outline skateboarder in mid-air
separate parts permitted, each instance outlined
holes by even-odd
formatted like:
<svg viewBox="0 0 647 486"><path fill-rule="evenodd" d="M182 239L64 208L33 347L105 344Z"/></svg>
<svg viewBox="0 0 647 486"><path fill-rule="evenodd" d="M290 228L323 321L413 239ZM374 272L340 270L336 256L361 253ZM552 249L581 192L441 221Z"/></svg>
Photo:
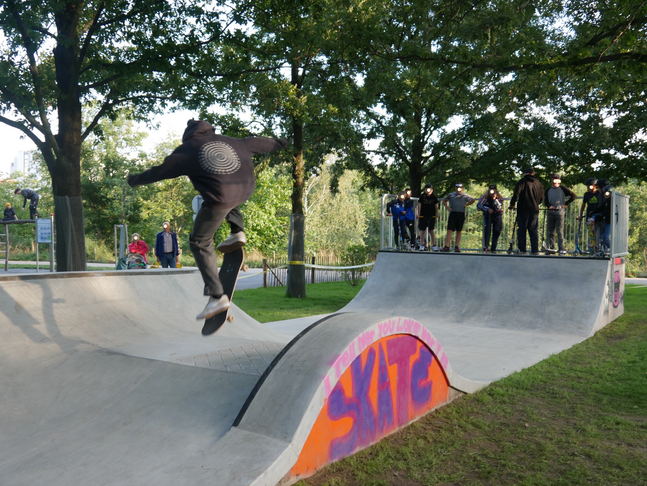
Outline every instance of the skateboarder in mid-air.
<svg viewBox="0 0 647 486"><path fill-rule="evenodd" d="M251 155L272 152L287 148L287 140L262 137L251 137L240 139L215 134L215 128L205 121L189 120L180 146L159 165L137 175L129 175L128 184L133 187L186 175L204 199L203 203L196 217L190 239L190 246L205 285L203 294L210 297L206 307L195 319L207 319L229 309L230 301L224 290L218 274L217 261L213 241L214 234L226 218L231 228L231 235L217 247L224 253L230 253L245 245L246 239L243 229L243 220L238 206L248 200L256 187Z"/></svg>

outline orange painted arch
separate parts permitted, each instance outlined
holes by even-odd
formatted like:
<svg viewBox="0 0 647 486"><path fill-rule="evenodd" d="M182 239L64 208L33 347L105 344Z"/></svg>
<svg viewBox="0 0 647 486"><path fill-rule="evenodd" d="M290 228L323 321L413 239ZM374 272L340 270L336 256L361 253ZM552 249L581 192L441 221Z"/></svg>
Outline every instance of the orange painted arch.
<svg viewBox="0 0 647 486"><path fill-rule="evenodd" d="M434 353L421 339L409 334L395 334L382 337L363 349L342 374L332 390L327 390L327 398L297 460L290 473L290 477L306 477L325 465L337 461L377 442L382 438L448 401L449 393L449 384L444 371L444 367Z"/></svg>

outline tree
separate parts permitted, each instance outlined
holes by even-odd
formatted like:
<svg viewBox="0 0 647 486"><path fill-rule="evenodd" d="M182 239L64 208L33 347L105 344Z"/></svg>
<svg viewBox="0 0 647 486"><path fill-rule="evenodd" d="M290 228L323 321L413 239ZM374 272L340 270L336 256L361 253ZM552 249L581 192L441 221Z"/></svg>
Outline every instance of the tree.
<svg viewBox="0 0 647 486"><path fill-rule="evenodd" d="M208 2L149 0L95 0L86 2L69 0L6 0L0 8L0 23L4 40L0 54L0 121L21 131L35 143L44 159L50 174L56 207L57 270L85 270L85 262L81 172L81 146L103 117L113 115L116 108L128 104L137 105L138 114L158 108L170 100L189 96L187 79L192 57L207 44L220 36L222 28L218 10ZM98 102L97 109L89 120L83 120L83 105L91 100Z"/></svg>
<svg viewBox="0 0 647 486"><path fill-rule="evenodd" d="M345 63L340 53L340 36L344 33L338 27L332 3L307 0L303 2L273 1L239 2L233 14L240 16L242 10L251 25L240 23L235 33L227 42L223 62L230 70L246 73L242 76L222 78L213 91L218 99L226 103L243 117L251 115L252 121L248 130L263 135L278 133L286 134L291 141L292 193L292 232L290 236L291 261L303 260L305 247L304 238L304 188L309 175L316 172L325 155L335 150L344 151L348 145L347 129L353 105L348 77L344 75ZM305 277L303 265L290 265L287 290L289 295L305 297ZM230 116L220 117L211 116L215 123L227 129L232 120ZM212 59L206 58L204 62L209 63Z"/></svg>

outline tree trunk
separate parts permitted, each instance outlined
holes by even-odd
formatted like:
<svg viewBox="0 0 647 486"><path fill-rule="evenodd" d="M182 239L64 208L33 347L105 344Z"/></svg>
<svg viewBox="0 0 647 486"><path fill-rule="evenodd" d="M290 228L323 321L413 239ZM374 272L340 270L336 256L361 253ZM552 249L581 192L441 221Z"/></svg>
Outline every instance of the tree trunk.
<svg viewBox="0 0 647 486"><path fill-rule="evenodd" d="M292 179L293 177L292 211L289 242L289 257L287 284L287 295L291 297L306 298L304 258L305 254L305 229L304 206L303 202L305 167L303 155L303 124L294 116L293 121L294 146ZM297 97L300 93L298 62L292 61L292 82L297 88Z"/></svg>
<svg viewBox="0 0 647 486"><path fill-rule="evenodd" d="M82 122L82 107L80 98L78 74L79 52L78 21L81 7L77 3L69 2L55 16L59 36L53 53L56 66L56 82L59 89L58 104L58 133L56 137L57 151L54 164L50 167L55 206L57 271L73 271L86 270L84 224L81 188L80 165Z"/></svg>

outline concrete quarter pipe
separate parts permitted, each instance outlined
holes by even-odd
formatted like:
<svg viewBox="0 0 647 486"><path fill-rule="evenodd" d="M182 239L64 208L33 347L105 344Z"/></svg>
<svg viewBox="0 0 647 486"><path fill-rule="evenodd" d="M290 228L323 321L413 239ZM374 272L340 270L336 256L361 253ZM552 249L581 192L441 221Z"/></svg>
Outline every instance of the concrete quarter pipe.
<svg viewBox="0 0 647 486"><path fill-rule="evenodd" d="M274 332L235 309L236 320L210 339L201 337L193 315L203 304L200 276L194 272L120 272L0 280L0 477L3 485L140 484L272 485L292 482L365 447L462 393L474 392L489 383L584 340L623 312L624 259L602 260L548 257L380 252L370 279L354 300L338 313L324 318L294 337Z"/></svg>

